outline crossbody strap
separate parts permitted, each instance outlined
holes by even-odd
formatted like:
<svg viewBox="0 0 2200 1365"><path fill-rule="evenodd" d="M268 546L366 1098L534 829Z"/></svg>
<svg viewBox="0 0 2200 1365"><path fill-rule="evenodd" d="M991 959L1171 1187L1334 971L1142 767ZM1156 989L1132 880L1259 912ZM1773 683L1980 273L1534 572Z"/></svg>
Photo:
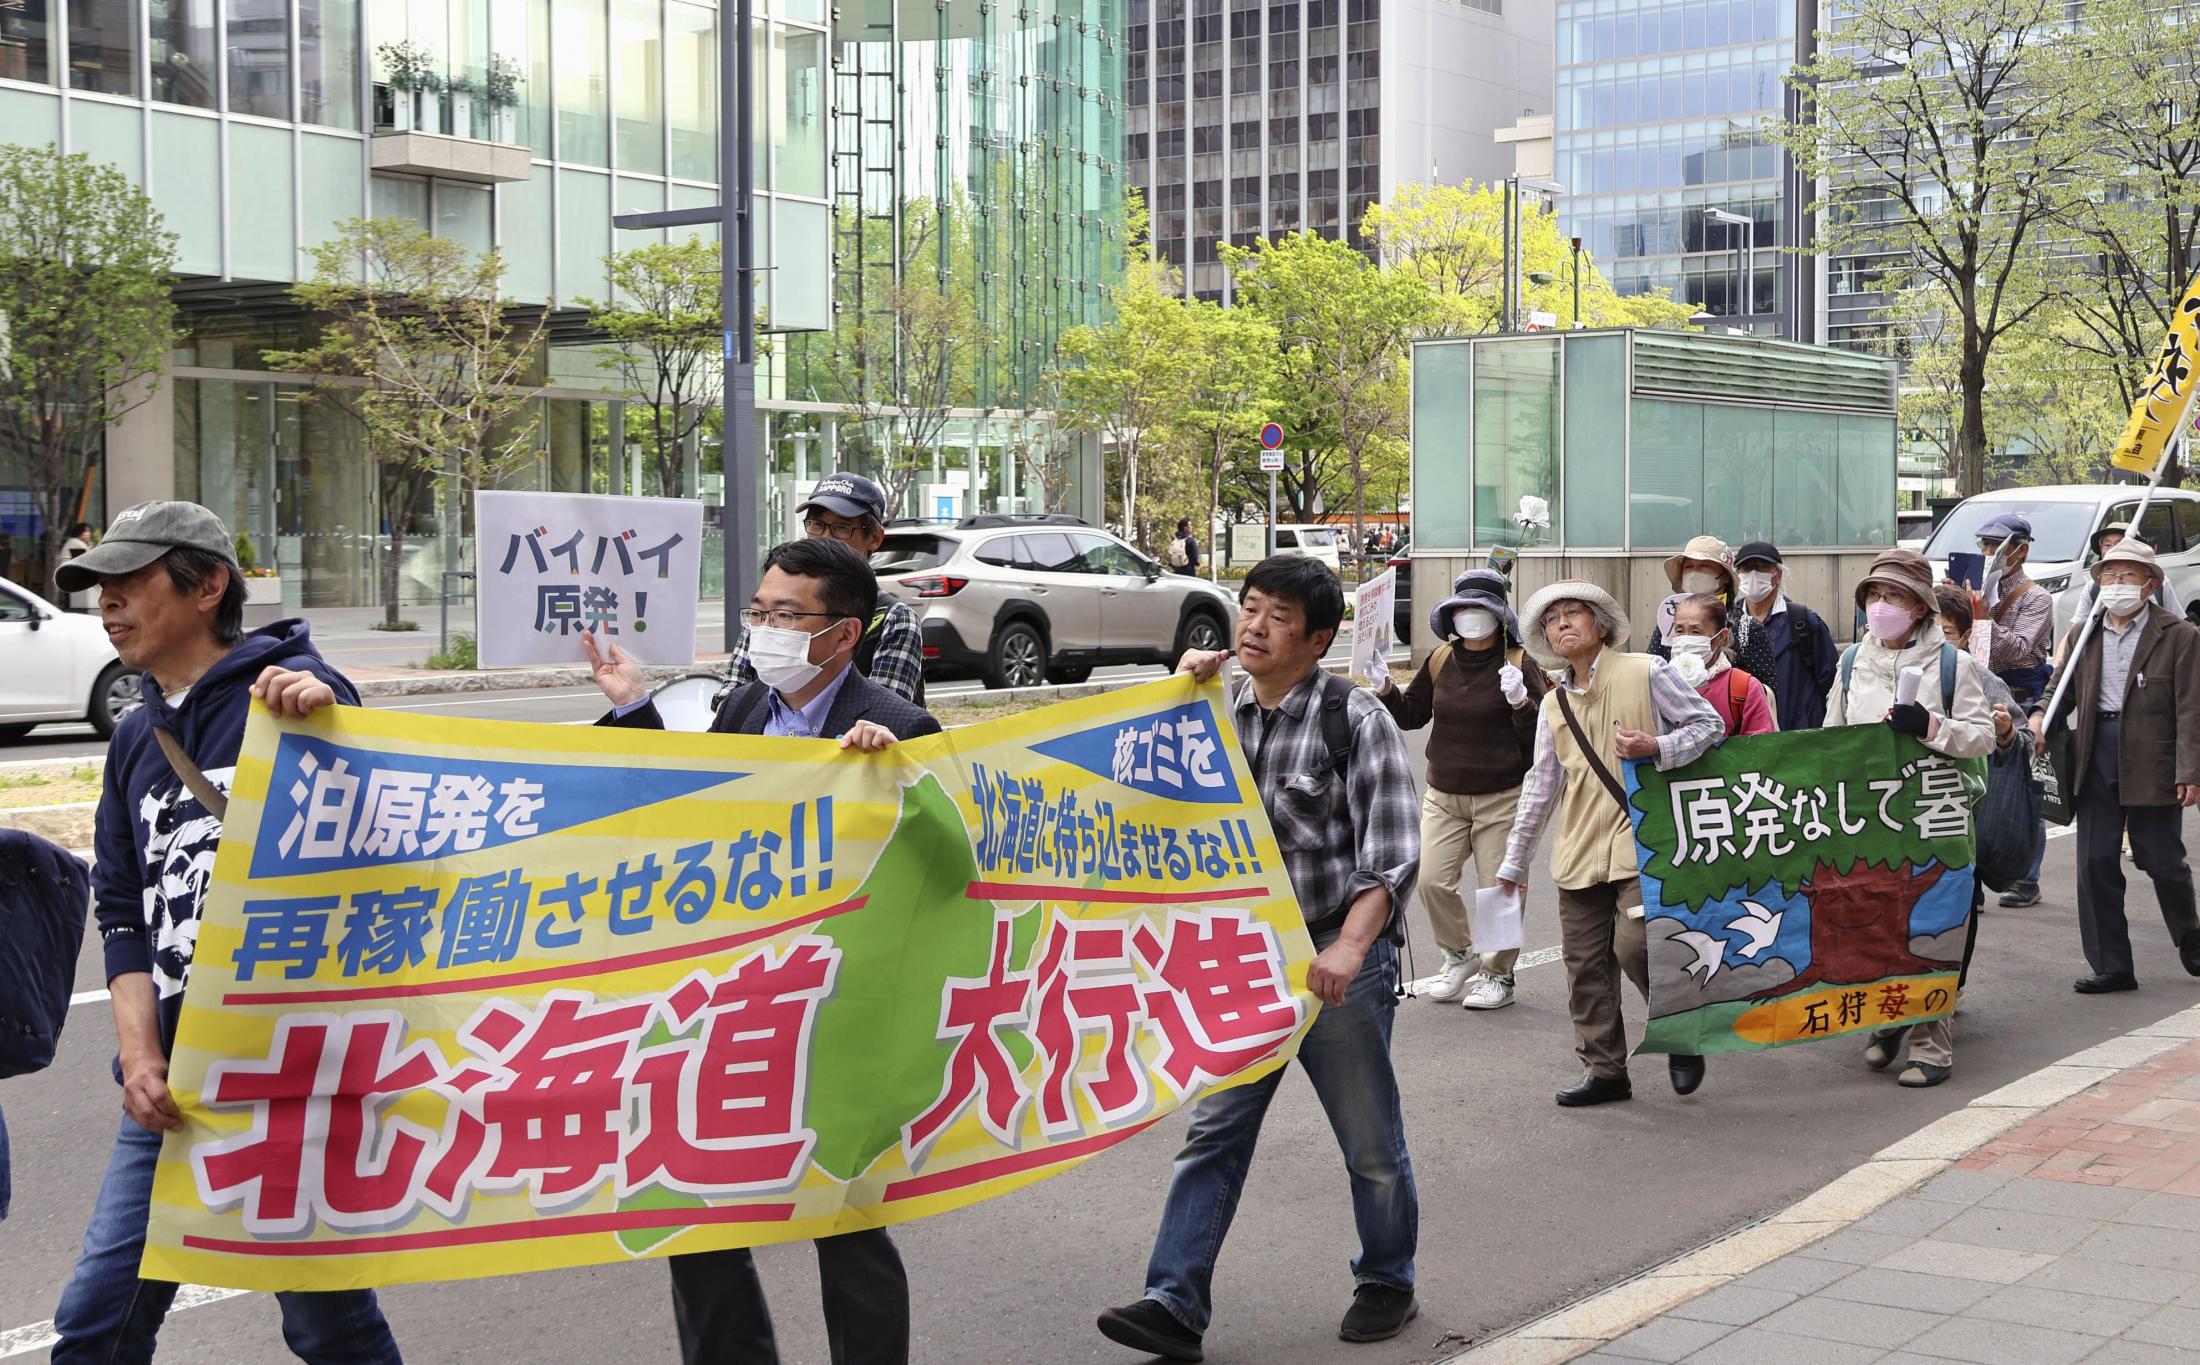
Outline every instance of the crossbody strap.
<svg viewBox="0 0 2200 1365"><path fill-rule="evenodd" d="M154 725L155 737L170 767L186 788L209 813L222 820L226 820L227 798L212 783L184 750L180 743L169 730Z"/></svg>
<svg viewBox="0 0 2200 1365"><path fill-rule="evenodd" d="M1597 754L1575 715L1566 696L1565 686L1561 684L1556 690L1559 708L1568 727L1592 770L1630 819L1632 815L1623 789Z"/></svg>

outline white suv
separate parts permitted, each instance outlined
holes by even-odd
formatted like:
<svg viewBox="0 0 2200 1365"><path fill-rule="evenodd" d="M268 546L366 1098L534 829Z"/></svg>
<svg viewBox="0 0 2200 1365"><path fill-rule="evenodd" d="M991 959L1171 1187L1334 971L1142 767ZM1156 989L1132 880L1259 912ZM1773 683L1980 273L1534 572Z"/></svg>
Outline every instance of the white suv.
<svg viewBox="0 0 2200 1365"><path fill-rule="evenodd" d="M1201 578L1172 573L1113 536L1069 516L985 514L948 524L891 526L871 562L883 589L915 609L922 619L927 676L977 671L991 688L1082 682L1097 665L1132 663L1174 664L1185 650L1226 648L1237 603L1226 592Z"/></svg>
<svg viewBox="0 0 2200 1365"><path fill-rule="evenodd" d="M2136 485L2062 485L2012 488L1973 496L1948 511L1923 552L1933 564L1937 576L1944 576L1950 552L1977 552L1977 532L1988 522L2004 515L2024 516L2033 530L2033 542L2025 568L2027 575L2055 596L2057 640L2070 626L2090 580L2092 538L2105 526L2129 523L2145 490ZM2160 488L2150 500L2137 536L2155 549L2167 581L2190 618L2200 622L2200 494L2181 488Z"/></svg>
<svg viewBox="0 0 2200 1365"><path fill-rule="evenodd" d="M0 579L0 739L18 739L40 723L89 723L103 740L109 737L122 716L139 704L139 675L120 663L97 615L66 613L11 581Z"/></svg>

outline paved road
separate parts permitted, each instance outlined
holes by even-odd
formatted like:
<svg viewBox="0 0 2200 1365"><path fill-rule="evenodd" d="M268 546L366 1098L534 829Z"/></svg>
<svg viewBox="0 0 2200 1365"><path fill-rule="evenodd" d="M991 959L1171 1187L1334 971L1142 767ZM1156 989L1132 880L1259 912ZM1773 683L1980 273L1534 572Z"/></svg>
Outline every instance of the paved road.
<svg viewBox="0 0 2200 1365"><path fill-rule="evenodd" d="M1425 1362L1777 1209L1933 1118L2061 1056L2200 1002L2200 983L2182 974L2143 903L2133 913L2145 990L2113 997L2075 997L2071 841L2050 843L2045 905L1988 915L1959 1032L1956 1076L1940 1090L1909 1092L1864 1069L1845 1042L1714 1061L1706 1088L1685 1102L1669 1094L1654 1058L1640 1068L1635 1102L1591 1111L1559 1111L1549 1095L1574 1075L1562 969L1551 961L1521 969L1518 1004L1489 1015L1414 1000L1400 1009L1395 1047L1423 1210L1419 1266L1425 1314L1398 1342L1348 1350L1333 1335L1350 1293L1351 1213L1337 1150L1308 1088L1292 1077L1279 1096L1217 1279L1218 1313L1208 1359L1250 1365ZM897 1234L912 1272L919 1362L1130 1362L1091 1329L1096 1309L1136 1296L1182 1116L1081 1168L998 1201L908 1227ZM74 1253L117 1117L103 1004L81 1006L55 1068L0 1088L15 1145L17 1207L0 1240L0 1357L9 1356L9 1333L47 1320ZM657 1266L623 1266L388 1290L385 1302L415 1362L672 1360L666 1278ZM286 1360L270 1302L243 1296L176 1314L162 1337L163 1362L267 1365ZM789 1365L823 1365L812 1255L796 1246L763 1251ZM1556 944L1555 899L1542 883L1530 893L1529 947ZM87 951L79 988L100 987L98 959ZM1429 971L1434 953L1416 925L1419 970Z"/></svg>

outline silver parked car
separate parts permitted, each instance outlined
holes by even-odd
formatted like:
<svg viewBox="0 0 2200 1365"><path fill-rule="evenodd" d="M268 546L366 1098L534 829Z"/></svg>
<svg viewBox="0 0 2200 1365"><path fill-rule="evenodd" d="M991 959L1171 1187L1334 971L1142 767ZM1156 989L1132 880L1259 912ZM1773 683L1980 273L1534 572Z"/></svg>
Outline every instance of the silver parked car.
<svg viewBox="0 0 2200 1365"><path fill-rule="evenodd" d="M2023 516L2032 527L2034 539L2025 572L2055 597L2057 638L2070 627L2089 581L2093 539L2105 526L2129 523L2144 490L2134 485L2062 485L2013 488L1977 495L1949 510L1923 552L1933 563L1936 576L1945 576L1950 552L1976 552L1978 529L2002 515ZM2156 550L2167 581L2190 618L2200 622L2200 494L2181 488L2161 488L2149 502L2138 535Z"/></svg>
<svg viewBox="0 0 2200 1365"><path fill-rule="evenodd" d="M927 676L977 672L991 688L1082 682L1098 664L1156 663L1172 667L1184 650L1226 648L1237 603L1226 592L1201 578L1171 573L1117 538L1069 516L986 514L949 524L892 525L871 562L883 589L914 608L922 619Z"/></svg>

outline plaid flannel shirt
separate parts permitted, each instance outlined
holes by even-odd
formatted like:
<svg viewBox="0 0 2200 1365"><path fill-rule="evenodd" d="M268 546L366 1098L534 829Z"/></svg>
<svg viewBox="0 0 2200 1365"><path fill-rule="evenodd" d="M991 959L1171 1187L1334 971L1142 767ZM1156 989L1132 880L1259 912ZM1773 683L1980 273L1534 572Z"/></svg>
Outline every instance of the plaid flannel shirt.
<svg viewBox="0 0 2200 1365"><path fill-rule="evenodd" d="M1318 690L1323 671L1318 669L1286 696L1276 711L1264 713L1255 698L1251 677L1239 676L1226 689L1226 699L1265 808L1283 851L1286 869L1306 921L1316 923L1337 917L1364 891L1380 885L1388 890L1394 924L1416 881L1420 851L1418 787L1413 780L1402 735L1386 709L1370 690L1354 688L1346 712L1355 737L1354 753L1339 790L1322 721Z"/></svg>
<svg viewBox="0 0 2200 1365"><path fill-rule="evenodd" d="M1687 683L1667 661L1655 659L1650 674L1651 698L1658 728L1655 768L1664 771L1687 765L1708 750L1725 735L1724 725L1713 705ZM1549 711L1539 715L1534 758L1521 788L1505 859L1497 875L1507 881L1524 882L1533 854L1566 786L1567 773L1555 751ZM1583 689L1572 685L1570 667L1566 679L1555 684L1577 694Z"/></svg>
<svg viewBox="0 0 2200 1365"><path fill-rule="evenodd" d="M882 593L879 601L886 604L877 650L866 676L875 683L919 705L918 690L923 668L921 622L913 608ZM757 677L750 656L750 636L746 626L728 663L728 676L733 687L743 686Z"/></svg>

